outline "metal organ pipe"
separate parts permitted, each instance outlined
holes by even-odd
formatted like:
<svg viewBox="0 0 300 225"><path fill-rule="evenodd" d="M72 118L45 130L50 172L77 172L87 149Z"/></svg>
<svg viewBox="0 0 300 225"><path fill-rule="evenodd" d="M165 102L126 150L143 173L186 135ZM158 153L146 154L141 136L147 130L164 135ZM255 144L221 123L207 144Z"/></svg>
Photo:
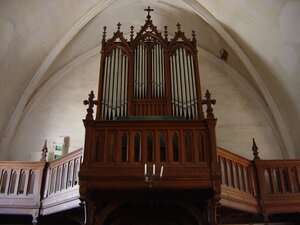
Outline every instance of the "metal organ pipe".
<svg viewBox="0 0 300 225"><path fill-rule="evenodd" d="M164 69L165 71L164 64L164 54L161 45L155 44L157 45L154 45L151 52L152 58L151 62L152 64L152 90L152 97L157 99L158 98L165 98L165 76Z"/></svg>
<svg viewBox="0 0 300 225"><path fill-rule="evenodd" d="M134 62L134 98L137 99L142 99L147 98L147 48L143 45L138 45L135 51Z"/></svg>
<svg viewBox="0 0 300 225"><path fill-rule="evenodd" d="M105 57L104 67L102 97L101 101L102 105L102 109L101 114L103 119L111 120L119 116L127 116L128 70L128 58L126 55L122 55L122 51L120 48L116 48L110 53L112 54ZM182 48L178 48L173 55L170 56L171 89L172 101L172 110L174 116L183 116L188 119L193 119L198 118L197 105L197 97L195 79L195 72L193 56L187 53L186 49ZM151 76L152 94L152 98L157 99L165 98L165 85L164 50L161 45L155 44L151 50L149 50L151 54L151 65L148 65L148 50L146 46L141 44L136 47L134 58L134 66L133 70L134 74L134 99L144 99L148 98L148 66L151 66Z"/></svg>
<svg viewBox="0 0 300 225"><path fill-rule="evenodd" d="M171 82L171 86L173 115L178 116L183 116L188 119L192 119L197 118L197 99L195 81L195 77L193 61L193 55L187 54L186 49L182 48L178 48L175 53L171 57L170 62Z"/></svg>
<svg viewBox="0 0 300 225"><path fill-rule="evenodd" d="M102 109L101 114L103 119L111 120L118 116L127 116L127 90L128 68L128 58L126 55L122 55L121 49L117 48L112 51L111 55L105 57L105 61L103 79L103 87L102 98L101 103L102 101Z"/></svg>

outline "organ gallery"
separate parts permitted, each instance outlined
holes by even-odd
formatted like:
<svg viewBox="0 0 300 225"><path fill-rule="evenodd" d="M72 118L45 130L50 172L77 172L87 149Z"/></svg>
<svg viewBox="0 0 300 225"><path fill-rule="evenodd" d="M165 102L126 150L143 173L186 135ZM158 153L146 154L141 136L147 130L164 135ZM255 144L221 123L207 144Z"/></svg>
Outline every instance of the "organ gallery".
<svg viewBox="0 0 300 225"><path fill-rule="evenodd" d="M100 64L97 94L91 91L83 102L86 108L86 115L83 121L85 129L84 147L52 161L47 161L48 147L45 141L40 162L0 162L0 220L2 215L25 215L30 217L32 223L50 224L69 219L67 224L112 225L158 225L163 224L182 225L252 224L257 223L294 222L299 220L300 204L300 160L264 160L260 158L255 139L249 136L249 141L252 145L253 161L216 146L216 120L213 108L224 103L213 98L215 94L202 85L199 65L197 37L201 36L194 31L186 31L180 23L174 24L176 31L171 33L167 26L157 27L151 17L152 10L149 6L145 11L146 17L144 25L124 31L120 22L116 26L115 32L111 36L107 34L107 27L103 28L100 56ZM220 59L227 60L230 55L225 49L220 49ZM232 133L232 143L238 138Z"/></svg>

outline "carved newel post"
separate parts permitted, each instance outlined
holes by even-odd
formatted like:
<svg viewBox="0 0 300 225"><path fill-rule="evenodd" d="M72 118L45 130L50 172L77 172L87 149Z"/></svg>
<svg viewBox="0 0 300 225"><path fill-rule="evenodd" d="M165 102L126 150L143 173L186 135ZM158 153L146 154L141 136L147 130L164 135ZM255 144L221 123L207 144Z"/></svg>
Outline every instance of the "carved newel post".
<svg viewBox="0 0 300 225"><path fill-rule="evenodd" d="M46 162L47 155L48 151L47 146L47 141L46 139L43 147L42 152L42 153L40 161L42 162Z"/></svg>
<svg viewBox="0 0 300 225"><path fill-rule="evenodd" d="M214 105L216 104L216 100L212 99L211 98L211 94L207 89L205 95L206 99L204 100L202 100L202 105L205 104L207 105L207 111L206 109L207 115L207 117L205 118L210 119L214 119L213 108L212 109L212 104Z"/></svg>
<svg viewBox="0 0 300 225"><path fill-rule="evenodd" d="M258 148L256 144L255 140L253 137L253 142L252 149L254 157L253 159L256 160L260 160L260 157L258 155Z"/></svg>
<svg viewBox="0 0 300 225"><path fill-rule="evenodd" d="M95 98L95 96L93 91L91 91L91 94L90 92L88 100L84 100L83 103L85 105L89 105L87 109L86 121L87 120L93 120L93 111L94 113L93 109L94 105L98 105L98 101L93 99Z"/></svg>

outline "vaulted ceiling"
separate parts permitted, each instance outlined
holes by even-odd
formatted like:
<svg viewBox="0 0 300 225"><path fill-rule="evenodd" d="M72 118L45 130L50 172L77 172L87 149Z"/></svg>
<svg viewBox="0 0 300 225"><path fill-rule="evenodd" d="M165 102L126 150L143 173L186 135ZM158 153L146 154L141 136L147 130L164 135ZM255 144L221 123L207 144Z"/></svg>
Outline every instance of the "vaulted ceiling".
<svg viewBox="0 0 300 225"><path fill-rule="evenodd" d="M47 138L47 130L42 133L34 130L35 121L47 124L44 116L43 121L39 121L38 116L33 118L35 108L39 108L39 114L48 115L55 105L55 99L44 101L51 93L60 73L75 70L73 65L95 55L97 60L89 68L80 70L81 75L80 82L74 82L67 88L60 89L60 96L76 95L76 90L88 93L90 89L97 86L96 75L89 76L91 68L97 75L98 71L97 64L102 28L105 24L108 28L108 36L114 32L118 21L122 22L122 31L128 36L131 25L135 26L137 32L146 17L143 9L149 5L156 10L152 14L153 21L161 29L167 24L170 34L176 30L175 23L180 22L185 32L196 30L200 54L219 64L224 74L237 74L231 78L241 90L247 94L248 98L266 117L281 152L280 157L292 158L300 155L296 150L300 143L300 122L299 118L300 104L298 97L300 93L299 63L300 51L300 27L298 23L300 19L300 2L289 0L274 1L270 0L255 1L239 0L216 1L192 0L91 0L87 1L71 0L35 0L21 1L0 1L0 122L0 159L24 159L11 156L10 151L17 155L22 146L33 147L29 143L34 136L42 140ZM231 132L237 132L229 126L234 123L220 121L220 133L222 137L222 128L226 127L228 133L218 142L226 146ZM221 47L229 52L228 62L224 62L218 58ZM235 103L222 98L221 93L218 103L228 108ZM203 67L203 72L207 72L204 84L210 85L210 70ZM245 120L236 112L232 112L237 120ZM29 121L32 129L26 130L23 126ZM67 101L63 104L72 106L72 101ZM84 118L84 111L80 111L79 117ZM28 133L20 138L20 131ZM225 109L219 111L219 114L226 113ZM34 146L33 151L37 151L39 146ZM268 156L272 157L272 148ZM81 125L81 121L75 121Z"/></svg>

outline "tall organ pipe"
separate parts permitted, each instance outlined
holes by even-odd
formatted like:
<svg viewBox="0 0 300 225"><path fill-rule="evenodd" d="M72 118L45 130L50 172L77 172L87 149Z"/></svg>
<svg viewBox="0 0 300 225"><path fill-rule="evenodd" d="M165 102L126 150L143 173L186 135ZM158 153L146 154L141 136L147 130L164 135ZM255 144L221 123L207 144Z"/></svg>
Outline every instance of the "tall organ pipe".
<svg viewBox="0 0 300 225"><path fill-rule="evenodd" d="M121 49L117 48L113 50L111 55L105 57L105 65L103 77L103 82L102 101L101 99L102 107L102 118L109 120L111 120L118 116L123 116L127 115L127 93L128 65L128 58L126 55L122 55Z"/></svg>
<svg viewBox="0 0 300 225"><path fill-rule="evenodd" d="M173 115L178 116L183 116L188 119L192 119L197 118L197 103L194 68L192 55L187 54L186 49L182 48L177 48L174 55L172 55L170 61L171 83L172 103Z"/></svg>

